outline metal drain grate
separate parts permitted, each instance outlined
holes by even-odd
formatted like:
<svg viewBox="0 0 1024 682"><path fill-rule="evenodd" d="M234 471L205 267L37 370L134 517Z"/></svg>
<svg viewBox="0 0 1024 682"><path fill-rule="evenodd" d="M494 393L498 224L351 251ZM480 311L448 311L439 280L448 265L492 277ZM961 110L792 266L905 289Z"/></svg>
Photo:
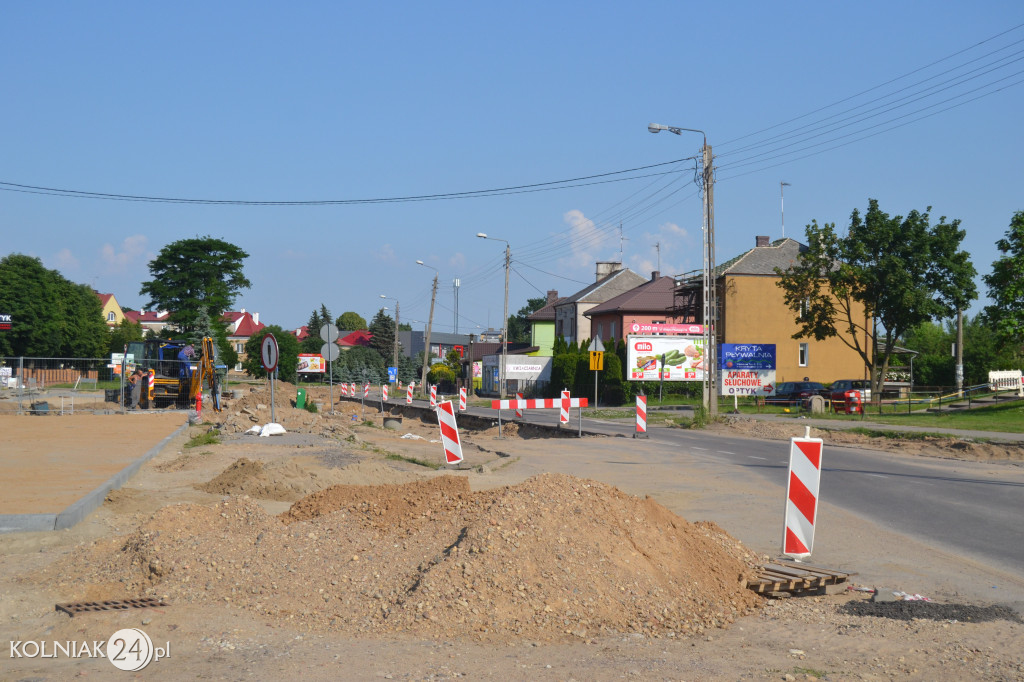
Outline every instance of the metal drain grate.
<svg viewBox="0 0 1024 682"><path fill-rule="evenodd" d="M168 606L169 604L158 598L141 598L136 599L82 602L56 604L55 609L60 612L64 612L73 618L76 613L110 611Z"/></svg>

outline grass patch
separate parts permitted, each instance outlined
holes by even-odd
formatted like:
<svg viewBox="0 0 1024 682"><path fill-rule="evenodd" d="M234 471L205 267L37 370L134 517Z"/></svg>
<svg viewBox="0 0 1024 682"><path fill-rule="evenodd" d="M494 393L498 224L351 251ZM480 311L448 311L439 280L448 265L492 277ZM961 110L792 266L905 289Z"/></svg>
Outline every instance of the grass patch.
<svg viewBox="0 0 1024 682"><path fill-rule="evenodd" d="M402 461L417 465L426 467L435 470L439 469L441 465L437 463L406 456L394 453L389 453L385 455L385 459L395 461Z"/></svg>
<svg viewBox="0 0 1024 682"><path fill-rule="evenodd" d="M799 675L811 676L819 679L823 679L829 674L828 672L807 667L794 667L793 670L794 675L801 676Z"/></svg>
<svg viewBox="0 0 1024 682"><path fill-rule="evenodd" d="M317 413L319 410L317 404L312 400L310 399L305 402L304 409L308 412L313 413Z"/></svg>
<svg viewBox="0 0 1024 682"><path fill-rule="evenodd" d="M220 443L220 434L218 430L212 430L196 435L184 444L183 448L188 449L208 445L216 445Z"/></svg>

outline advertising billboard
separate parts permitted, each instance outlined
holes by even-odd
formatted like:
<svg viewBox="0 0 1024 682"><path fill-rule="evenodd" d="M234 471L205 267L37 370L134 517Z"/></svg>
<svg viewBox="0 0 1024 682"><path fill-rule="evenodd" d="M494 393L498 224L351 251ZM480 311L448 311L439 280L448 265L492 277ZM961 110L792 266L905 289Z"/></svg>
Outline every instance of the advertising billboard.
<svg viewBox="0 0 1024 682"><path fill-rule="evenodd" d="M326 363L322 355L316 354L299 354L298 359L298 363L296 371L299 373L326 373Z"/></svg>
<svg viewBox="0 0 1024 682"><path fill-rule="evenodd" d="M705 364L704 341L703 337L685 336L663 336L631 335L627 338L627 357L628 381L656 381L662 379L666 381L705 381Z"/></svg>
<svg viewBox="0 0 1024 682"><path fill-rule="evenodd" d="M776 370L776 344L721 344L719 356L719 368L725 370Z"/></svg>

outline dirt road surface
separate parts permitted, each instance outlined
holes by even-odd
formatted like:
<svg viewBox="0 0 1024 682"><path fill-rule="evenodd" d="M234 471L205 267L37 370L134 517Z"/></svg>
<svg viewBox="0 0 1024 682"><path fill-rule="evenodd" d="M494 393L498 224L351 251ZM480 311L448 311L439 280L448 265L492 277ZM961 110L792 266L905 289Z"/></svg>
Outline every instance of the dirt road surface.
<svg viewBox="0 0 1024 682"><path fill-rule="evenodd" d="M184 447L210 425L196 426L176 439L84 522L65 532L0 535L0 641L104 641L120 628L140 628L171 654L134 674L141 679L305 679L720 680L1024 679L1024 629L1013 612L984 610L991 605L1024 602L1024 575L1005 574L888 531L822 501L814 562L855 573L854 585L927 596L937 604L964 604L968 610L930 612L922 602L869 605L866 592L775 600L755 597L740 582L758 561L777 554L783 494L759 477L685 453L674 453L671 466L650 466L645 455L656 443L617 438L519 439L512 424L500 441L494 428L462 433L466 462L457 472L424 467L443 460L435 421L405 419L400 431L385 430L373 409L365 426L359 404L345 403L331 416L276 406L287 435L261 439L244 431L269 420L268 397L257 391L204 418L220 426L220 443ZM16 657L0 654L0 680L122 676L107 659ZM68 616L54 611L56 602L143 596L165 597L168 607ZM63 417L20 417L4 434L11 441L46 442L36 428L60 426ZM79 443L99 448L105 428L99 418L75 423ZM988 455L972 465L995 477L1006 463ZM761 440L787 434L746 433ZM929 456L918 445L911 456Z"/></svg>

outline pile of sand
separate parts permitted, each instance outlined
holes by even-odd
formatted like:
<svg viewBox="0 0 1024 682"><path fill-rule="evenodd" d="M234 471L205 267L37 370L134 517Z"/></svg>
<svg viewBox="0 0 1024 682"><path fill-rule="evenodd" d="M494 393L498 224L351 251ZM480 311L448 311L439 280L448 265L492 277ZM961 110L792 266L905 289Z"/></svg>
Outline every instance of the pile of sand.
<svg viewBox="0 0 1024 682"><path fill-rule="evenodd" d="M757 559L714 524L690 524L650 499L637 499L602 483L546 473L514 486L473 493L465 479L445 476L406 485L328 488L299 501L281 518L271 517L251 500L237 497L210 507L187 505L164 507L130 536L98 543L55 566L38 579L55 582L62 599L164 595L179 609L189 603L220 604L253 612L270 621L288 621L307 628L376 636L467 637L495 641L523 638L557 640L624 632L673 637L725 626L757 605L758 598L740 585Z"/></svg>

